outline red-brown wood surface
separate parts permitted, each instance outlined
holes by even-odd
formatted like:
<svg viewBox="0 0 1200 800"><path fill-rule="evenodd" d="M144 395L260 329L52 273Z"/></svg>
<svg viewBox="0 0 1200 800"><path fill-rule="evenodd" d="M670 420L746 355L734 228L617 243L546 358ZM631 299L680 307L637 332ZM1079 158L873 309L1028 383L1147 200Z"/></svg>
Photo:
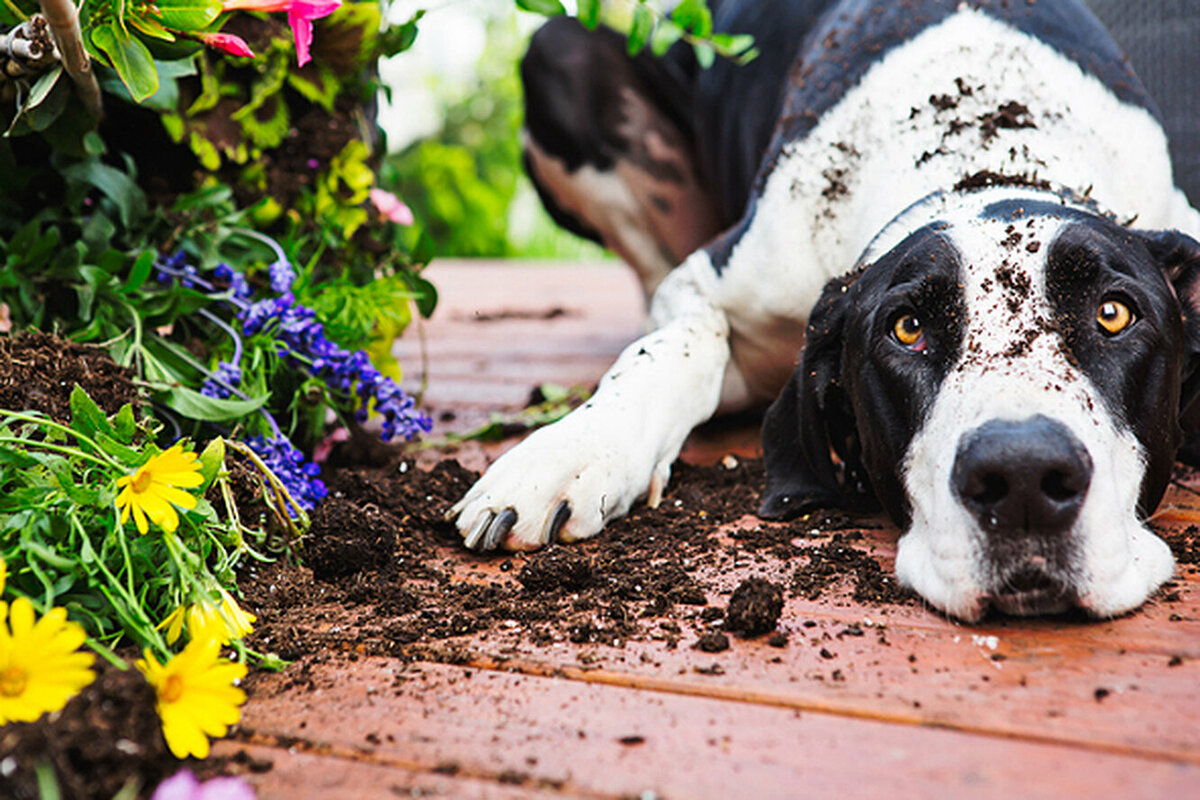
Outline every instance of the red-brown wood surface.
<svg viewBox="0 0 1200 800"><path fill-rule="evenodd" d="M256 681L236 738L216 746L224 756L243 751L274 766L251 777L261 798L437 796L452 797L721 798L734 797L1200 797L1200 575L1185 565L1169 599L1161 593L1140 611L1115 620L1013 619L967 627L917 605L876 607L855 603L849 591L786 601L779 628L790 635L787 648L733 637L730 649L713 655L690 648L696 633L687 629L677 647L651 640L608 646L557 641L535 646L515 627L456 639L424 650L417 663L388 658L322 656ZM462 431L487 420L491 411L519 409L537 382L591 383L643 326L642 299L632 276L614 264L556 268L506 264L441 263L428 273L441 292L441 307L423 331L429 366L427 398L444 429ZM727 550L728 555L699 567L717 605L746 576L785 579L795 567ZM693 436L683 455L697 462L713 463L727 453L757 454L757 431L748 423L709 427ZM495 560L446 548L458 581L510 581ZM1200 496L1174 487L1155 523L1180 528L1200 520ZM896 531L881 522L856 543L890 568ZM412 334L397 344L411 384L420 380L421 340ZM512 442L497 447L467 446L456 451L465 464L478 470ZM313 689L289 689L302 668ZM339 610L332 608L317 628L337 625ZM815 547L829 540L819 535L796 544ZM730 526L761 524L748 518Z"/></svg>

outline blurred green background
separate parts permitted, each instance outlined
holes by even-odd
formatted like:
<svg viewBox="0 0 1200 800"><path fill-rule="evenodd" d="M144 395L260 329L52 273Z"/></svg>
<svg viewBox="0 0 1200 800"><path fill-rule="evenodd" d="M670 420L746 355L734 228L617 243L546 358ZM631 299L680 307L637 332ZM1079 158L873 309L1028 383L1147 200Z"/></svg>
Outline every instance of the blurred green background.
<svg viewBox="0 0 1200 800"><path fill-rule="evenodd" d="M533 31L544 19L517 11L513 3L478 0L458 0L430 9L420 23L420 33L412 49L379 65L384 89L377 120L387 136L388 152L380 171L379 185L398 195L413 211L437 245L438 255L454 257L500 257L562 259L612 258L608 252L557 227L544 210L520 163L523 108L518 66ZM403 21L421 4L402 1L391 4L389 17Z"/></svg>

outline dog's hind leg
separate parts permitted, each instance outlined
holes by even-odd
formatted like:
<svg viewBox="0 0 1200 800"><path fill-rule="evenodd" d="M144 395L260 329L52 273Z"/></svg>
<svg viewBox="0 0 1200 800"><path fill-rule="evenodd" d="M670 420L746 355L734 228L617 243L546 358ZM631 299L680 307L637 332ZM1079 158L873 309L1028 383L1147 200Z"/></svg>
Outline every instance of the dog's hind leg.
<svg viewBox="0 0 1200 800"><path fill-rule="evenodd" d="M526 96L525 165L546 207L559 224L616 252L636 270L648 297L673 266L718 232L719 225L712 199L696 168L691 106L695 66L683 58L628 57L624 37L605 29L590 31L566 17L551 20L535 34L520 68Z"/></svg>

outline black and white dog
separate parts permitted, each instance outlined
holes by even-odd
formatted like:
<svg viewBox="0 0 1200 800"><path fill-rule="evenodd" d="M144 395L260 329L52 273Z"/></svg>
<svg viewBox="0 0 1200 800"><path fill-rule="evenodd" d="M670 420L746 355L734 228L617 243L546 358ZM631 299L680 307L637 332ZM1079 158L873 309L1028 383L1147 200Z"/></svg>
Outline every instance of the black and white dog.
<svg viewBox="0 0 1200 800"><path fill-rule="evenodd" d="M763 54L744 68L725 63L700 71L682 49L664 59L626 58L621 37L556 20L537 33L522 68L527 92L527 161L548 208L563 225L607 244L636 268L650 296L653 331L624 351L587 404L504 454L451 511L469 548L521 550L593 536L641 496L658 503L685 436L711 415L775 399L763 424L768 483L760 515L784 519L816 506L883 507L903 528L895 566L899 578L934 606L961 619L977 620L990 608L1026 615L1078 607L1102 617L1134 609L1174 572L1171 552L1142 521L1160 501L1180 447L1188 454L1200 323L1200 217L1174 183L1167 143L1154 106L1099 22L1075 0L768 0L714 4L719 28L753 34Z"/></svg>

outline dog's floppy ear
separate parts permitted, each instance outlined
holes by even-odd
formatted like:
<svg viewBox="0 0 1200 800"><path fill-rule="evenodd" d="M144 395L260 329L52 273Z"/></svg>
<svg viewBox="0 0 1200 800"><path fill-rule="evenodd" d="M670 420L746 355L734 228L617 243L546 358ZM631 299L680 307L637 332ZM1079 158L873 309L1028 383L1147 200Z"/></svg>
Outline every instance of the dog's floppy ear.
<svg viewBox="0 0 1200 800"><path fill-rule="evenodd" d="M845 319L850 302L848 291L857 274L829 282L810 317L801 362L765 416L762 433L766 472L766 487L758 515L767 519L790 519L813 507L860 507L873 496L860 463L857 431L851 405L841 383L842 355ZM835 451L842 463L835 465L830 451Z"/></svg>
<svg viewBox="0 0 1200 800"><path fill-rule="evenodd" d="M1200 466L1200 242L1190 236L1175 230L1141 232L1150 254L1157 260L1178 298L1184 318L1185 338L1185 353L1181 378L1180 421L1184 435L1184 444L1179 453L1178 459L1194 466Z"/></svg>

